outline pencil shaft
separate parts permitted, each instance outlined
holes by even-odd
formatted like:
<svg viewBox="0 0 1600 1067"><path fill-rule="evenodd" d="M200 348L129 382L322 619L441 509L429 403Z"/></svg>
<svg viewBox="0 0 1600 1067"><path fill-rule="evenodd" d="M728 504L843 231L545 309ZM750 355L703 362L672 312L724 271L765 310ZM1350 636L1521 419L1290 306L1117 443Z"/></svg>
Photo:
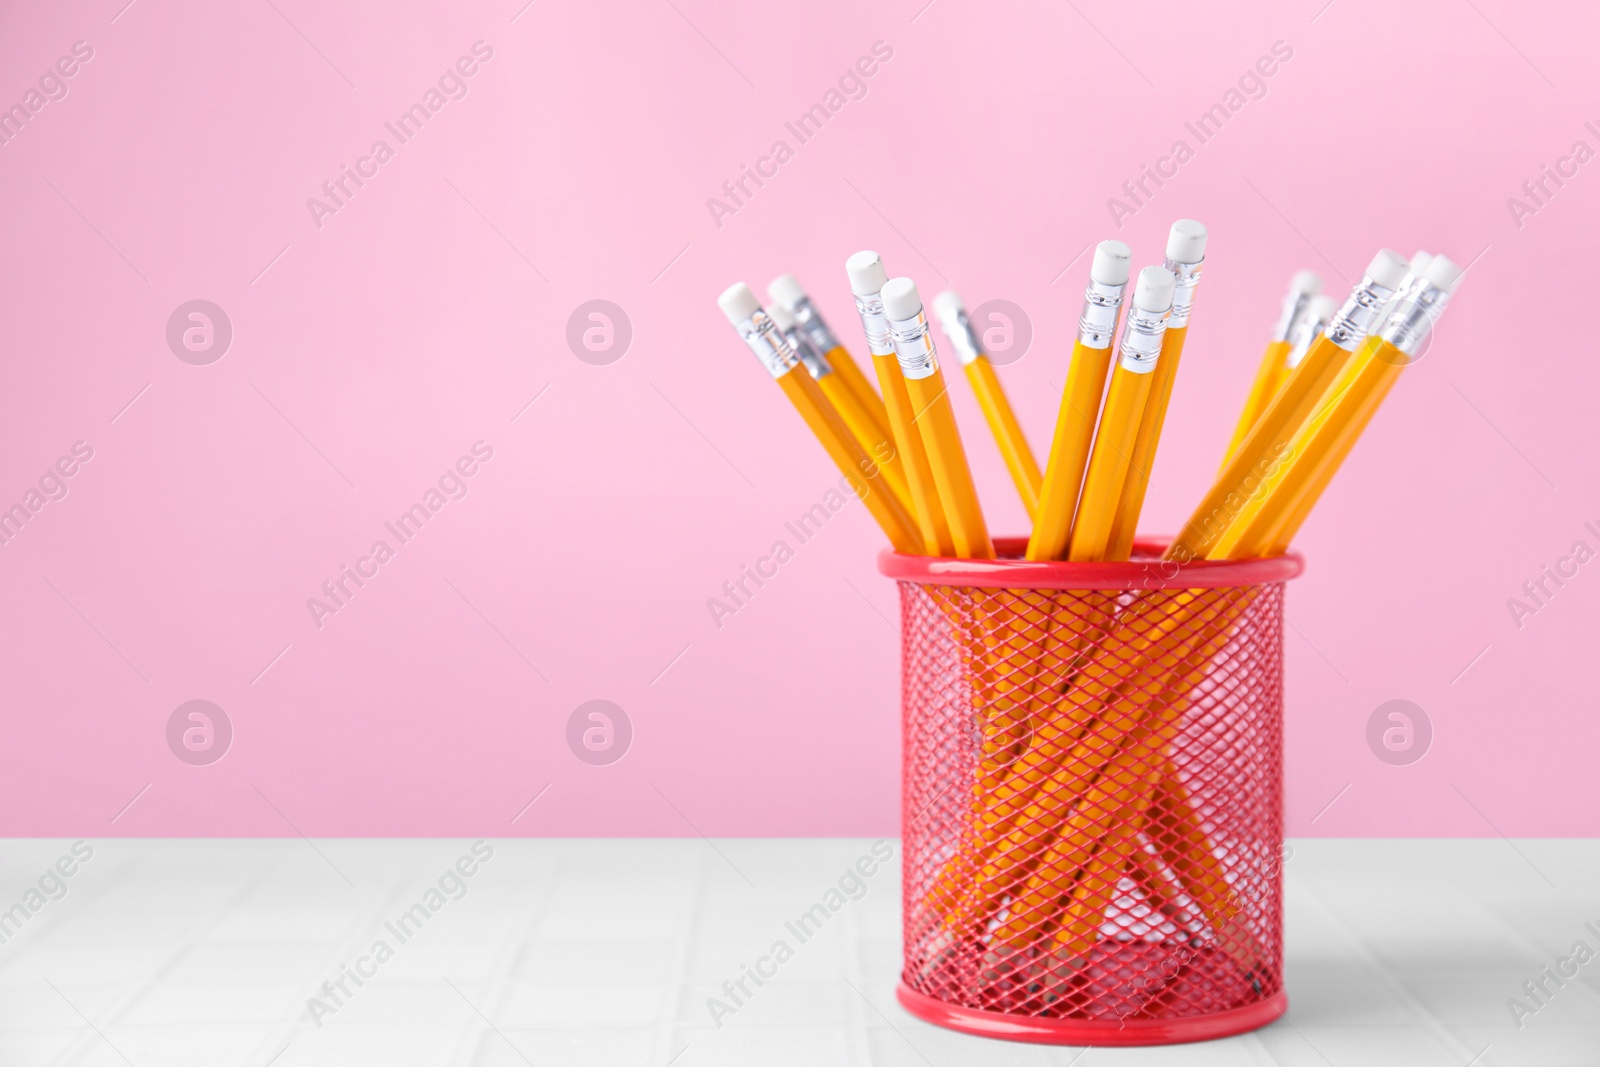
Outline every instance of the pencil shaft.
<svg viewBox="0 0 1600 1067"><path fill-rule="evenodd" d="M923 555L950 557L954 552L949 528L919 429L915 424L911 401L895 354L881 355L874 353L872 360L882 389L895 446L906 474L914 519Z"/></svg>
<svg viewBox="0 0 1600 1067"><path fill-rule="evenodd" d="M1224 470L1277 392L1283 381L1285 360L1291 348L1290 341L1275 341L1269 343L1257 371L1219 470Z"/></svg>
<svg viewBox="0 0 1600 1067"><path fill-rule="evenodd" d="M904 509L910 514L912 507L908 485L902 464L888 432L880 429L877 422L835 367L835 372L818 379L822 393L838 414L857 442L873 462L873 468L862 472L862 478L881 475L889 491L895 495Z"/></svg>
<svg viewBox="0 0 1600 1067"><path fill-rule="evenodd" d="M1133 371L1119 363L1112 375L1070 537L1067 559L1078 562L1103 560L1128 472L1135 441L1151 388L1154 368L1146 372Z"/></svg>
<svg viewBox="0 0 1600 1067"><path fill-rule="evenodd" d="M917 543L914 521L899 502L885 487L881 479L865 479L862 474L874 464L825 398L820 388L803 366L795 366L776 380L841 472L851 479L852 486L860 486L861 499L897 551L914 553Z"/></svg>
<svg viewBox="0 0 1600 1067"><path fill-rule="evenodd" d="M1311 413L1316 402L1350 354L1325 336L1317 340L1265 409L1166 553L1167 558L1181 561L1207 558L1217 539L1238 514L1245 500L1259 489L1262 472L1281 459L1292 435Z"/></svg>
<svg viewBox="0 0 1600 1067"><path fill-rule="evenodd" d="M1406 363L1406 358L1377 338L1371 339L1351 358L1317 402L1316 409L1294 435L1278 468L1263 480L1262 489L1251 496L1211 549L1210 558L1235 559L1262 554L1277 540L1293 535L1284 526L1292 514L1302 521L1321 492L1363 431Z"/></svg>
<svg viewBox="0 0 1600 1067"><path fill-rule="evenodd" d="M927 377L905 379L914 415L941 500L957 558L993 559L994 553L955 421L942 371L937 368Z"/></svg>
<svg viewBox="0 0 1600 1067"><path fill-rule="evenodd" d="M1027 559L1035 561L1060 560L1065 554L1084 472L1089 459L1096 421L1112 355L1111 347L1099 349L1086 346L1075 342L1041 490L1039 507L1027 548Z"/></svg>
<svg viewBox="0 0 1600 1067"><path fill-rule="evenodd" d="M964 366L967 377L1030 520L1036 517L1043 478L1033 454L992 364L980 355Z"/></svg>
<svg viewBox="0 0 1600 1067"><path fill-rule="evenodd" d="M892 429L889 423L884 403L847 349L841 344L826 352L826 359L847 386L874 423L880 435L885 438L891 437Z"/></svg>
<svg viewBox="0 0 1600 1067"><path fill-rule="evenodd" d="M1154 372L1150 395L1142 416L1124 487L1104 557L1108 560L1122 561L1129 559L1148 486L1187 333L1187 327L1169 327L1163 339L1163 347Z"/></svg>

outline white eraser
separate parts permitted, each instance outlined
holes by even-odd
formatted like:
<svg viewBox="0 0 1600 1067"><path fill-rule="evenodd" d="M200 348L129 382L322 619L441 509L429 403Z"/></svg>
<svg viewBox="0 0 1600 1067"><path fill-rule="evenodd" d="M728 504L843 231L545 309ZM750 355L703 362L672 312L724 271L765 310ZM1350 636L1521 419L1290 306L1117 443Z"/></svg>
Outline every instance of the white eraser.
<svg viewBox="0 0 1600 1067"><path fill-rule="evenodd" d="M860 296L870 296L878 294L889 279L880 255L874 251L867 250L856 253L848 258L845 266L853 294Z"/></svg>
<svg viewBox="0 0 1600 1067"><path fill-rule="evenodd" d="M771 280L767 288L769 299L775 304L791 310L808 294L792 274L785 274Z"/></svg>
<svg viewBox="0 0 1600 1067"><path fill-rule="evenodd" d="M731 286L718 297L718 304L731 323L736 325L748 319L757 311L761 309L761 305L748 285L742 281Z"/></svg>
<svg viewBox="0 0 1600 1067"><path fill-rule="evenodd" d="M1398 289L1410 271L1410 262L1391 249L1383 249L1374 258L1365 272L1365 276L1385 288Z"/></svg>
<svg viewBox="0 0 1600 1067"><path fill-rule="evenodd" d="M1101 241L1095 251L1090 270L1091 281L1107 285L1125 285L1130 275L1131 250L1127 244L1114 240Z"/></svg>
<svg viewBox="0 0 1600 1067"><path fill-rule="evenodd" d="M908 277L893 278L885 283L881 291L887 319L899 321L912 319L922 310L923 304L920 294L913 280Z"/></svg>
<svg viewBox="0 0 1600 1067"><path fill-rule="evenodd" d="M777 328L781 331L787 332L796 325L796 321L792 313L780 303L773 303L766 308L767 314Z"/></svg>
<svg viewBox="0 0 1600 1067"><path fill-rule="evenodd" d="M1409 262L1410 272L1415 276L1420 277L1433 257L1432 254L1422 250L1418 250L1411 258Z"/></svg>
<svg viewBox="0 0 1600 1067"><path fill-rule="evenodd" d="M1313 295L1321 291L1322 287L1322 279L1315 271L1303 270L1296 273L1291 280L1290 291L1298 294Z"/></svg>
<svg viewBox="0 0 1600 1067"><path fill-rule="evenodd" d="M1309 304L1308 312L1311 322L1328 323L1338 308L1338 303L1333 297L1325 295L1319 295L1312 298Z"/></svg>
<svg viewBox="0 0 1600 1067"><path fill-rule="evenodd" d="M1203 260L1207 237L1207 231L1204 225L1195 220L1183 219L1174 223L1170 230L1166 250L1166 259L1182 264L1195 264Z"/></svg>
<svg viewBox="0 0 1600 1067"><path fill-rule="evenodd" d="M1421 276L1428 282L1448 292L1453 292L1465 271L1444 255L1434 255Z"/></svg>
<svg viewBox="0 0 1600 1067"><path fill-rule="evenodd" d="M942 320L964 310L964 304L958 293L953 290L945 290L937 295L934 299L931 306L935 315Z"/></svg>
<svg viewBox="0 0 1600 1067"><path fill-rule="evenodd" d="M1163 266L1147 266L1140 271L1137 281L1133 300L1135 307L1143 311L1157 313L1169 310L1172 306L1176 280L1174 274Z"/></svg>

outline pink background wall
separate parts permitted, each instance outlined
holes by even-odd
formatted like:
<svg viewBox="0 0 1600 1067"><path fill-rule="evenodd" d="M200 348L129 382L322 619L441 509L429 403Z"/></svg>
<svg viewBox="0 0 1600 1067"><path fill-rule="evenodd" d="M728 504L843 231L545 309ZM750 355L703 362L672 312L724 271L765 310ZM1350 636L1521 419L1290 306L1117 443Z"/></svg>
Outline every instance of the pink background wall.
<svg viewBox="0 0 1600 1067"><path fill-rule="evenodd" d="M1172 218L1192 215L1211 226L1209 262L1144 526L1171 531L1213 472L1290 272L1313 267L1340 296L1379 246L1438 249L1474 265L1430 355L1408 373L1301 540L1312 569L1290 592L1289 831L1307 835L1556 835L1600 833L1593 791L1600 563L1588 564L1519 629L1506 601L1599 523L1592 257L1600 163L1586 164L1535 213L1515 220L1506 201L1580 140L1599 150L1594 5L1320 0L1208 4L893 2L741 6L684 0L350 4L81 0L13 6L0 17L0 104L16 103L79 40L94 54L1 150L0 506L18 502L78 440L94 455L0 552L0 834L882 835L898 825L896 590L873 569L881 535L853 504L719 630L705 603L835 482L828 463L721 318L712 300L728 282L796 271L846 338L857 336L841 261L866 246L923 284L1026 308L1035 341L1003 375L1038 450L1045 449L1081 290L1086 244L1116 235L1152 262ZM879 40L893 57L740 211L715 223L705 201L761 154ZM567 717L591 698L624 707L635 732L624 760L590 767L567 749ZM1391 698L1423 707L1435 734L1425 759L1391 767L1367 749L1367 717ZM174 308L196 298L219 304L234 327L224 358L202 367L176 359L164 335ZM224 708L234 733L225 758L201 767L176 759L165 730L175 707L198 698ZM1023 515L965 388L955 398L994 530L1022 532ZM618 362L591 366L567 347L568 316L594 298L625 309L633 340ZM494 454L412 542L400 546L384 529L481 440ZM481 39L494 52L408 144L384 130ZM1206 145L1184 130L1280 40L1294 53ZM1182 137L1196 155L1119 231L1105 201ZM320 629L305 602L382 537L396 554ZM384 138L395 152L339 211L315 221L306 201Z"/></svg>

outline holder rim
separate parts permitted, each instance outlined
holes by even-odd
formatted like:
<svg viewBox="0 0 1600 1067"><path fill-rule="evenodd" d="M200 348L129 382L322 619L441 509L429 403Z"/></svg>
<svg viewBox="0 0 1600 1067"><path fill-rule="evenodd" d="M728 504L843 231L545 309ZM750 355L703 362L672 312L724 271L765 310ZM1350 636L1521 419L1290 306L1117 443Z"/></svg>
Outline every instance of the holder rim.
<svg viewBox="0 0 1600 1067"><path fill-rule="evenodd" d="M1065 590L1149 590L1244 587L1284 582L1303 573L1305 566L1303 556L1292 551L1280 556L1240 560L1197 560L1182 564L1159 559L1171 538L1138 538L1134 546L1135 560L1110 562L1029 561L1023 558L1027 538L1001 536L994 541L999 560L950 559L899 553L887 548L878 555L879 572L888 577L928 585Z"/></svg>

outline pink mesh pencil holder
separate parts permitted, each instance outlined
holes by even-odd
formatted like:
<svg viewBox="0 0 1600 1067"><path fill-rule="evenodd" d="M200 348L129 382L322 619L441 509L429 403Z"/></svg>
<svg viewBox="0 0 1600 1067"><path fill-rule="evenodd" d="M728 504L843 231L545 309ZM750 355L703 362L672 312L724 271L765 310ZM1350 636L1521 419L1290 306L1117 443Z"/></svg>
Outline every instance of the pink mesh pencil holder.
<svg viewBox="0 0 1600 1067"><path fill-rule="evenodd" d="M936 559L884 552L879 569L898 581L902 596L904 964L898 998L909 1011L930 1022L975 1034L1041 1043L1123 1045L1171 1043L1221 1037L1264 1025L1282 1015L1282 640L1284 584L1303 569L1300 557L1178 564L1157 559L1162 545L1140 542L1130 563L1033 563L1020 559L1024 542L1001 539L997 561Z"/></svg>

